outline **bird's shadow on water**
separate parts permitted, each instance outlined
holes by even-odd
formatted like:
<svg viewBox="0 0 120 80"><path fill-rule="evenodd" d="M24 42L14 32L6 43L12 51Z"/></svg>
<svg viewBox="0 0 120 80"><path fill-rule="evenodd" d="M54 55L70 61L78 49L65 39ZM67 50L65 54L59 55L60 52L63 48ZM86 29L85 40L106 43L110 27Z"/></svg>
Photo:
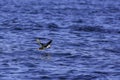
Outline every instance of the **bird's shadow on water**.
<svg viewBox="0 0 120 80"><path fill-rule="evenodd" d="M46 52L42 52L40 55L40 59L43 60L51 60L52 56L50 53Z"/></svg>

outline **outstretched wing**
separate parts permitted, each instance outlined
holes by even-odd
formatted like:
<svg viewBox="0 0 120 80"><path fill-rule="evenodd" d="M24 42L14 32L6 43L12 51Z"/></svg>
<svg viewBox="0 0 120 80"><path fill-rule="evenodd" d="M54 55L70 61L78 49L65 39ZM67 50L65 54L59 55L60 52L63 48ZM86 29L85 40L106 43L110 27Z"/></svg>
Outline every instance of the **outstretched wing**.
<svg viewBox="0 0 120 80"><path fill-rule="evenodd" d="M46 47L52 43L52 40L51 40L45 45Z"/></svg>
<svg viewBox="0 0 120 80"><path fill-rule="evenodd" d="M38 38L37 40L36 38L37 43L41 46L43 46L43 45Z"/></svg>

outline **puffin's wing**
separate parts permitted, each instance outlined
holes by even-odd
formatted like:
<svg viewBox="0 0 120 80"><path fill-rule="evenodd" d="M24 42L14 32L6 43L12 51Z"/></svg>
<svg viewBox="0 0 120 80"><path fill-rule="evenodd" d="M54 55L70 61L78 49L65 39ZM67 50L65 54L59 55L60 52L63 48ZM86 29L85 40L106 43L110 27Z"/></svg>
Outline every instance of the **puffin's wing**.
<svg viewBox="0 0 120 80"><path fill-rule="evenodd" d="M46 47L52 43L52 40L50 40L46 45Z"/></svg>
<svg viewBox="0 0 120 80"><path fill-rule="evenodd" d="M36 38L37 43L41 46L43 46L43 45L38 38L37 40Z"/></svg>

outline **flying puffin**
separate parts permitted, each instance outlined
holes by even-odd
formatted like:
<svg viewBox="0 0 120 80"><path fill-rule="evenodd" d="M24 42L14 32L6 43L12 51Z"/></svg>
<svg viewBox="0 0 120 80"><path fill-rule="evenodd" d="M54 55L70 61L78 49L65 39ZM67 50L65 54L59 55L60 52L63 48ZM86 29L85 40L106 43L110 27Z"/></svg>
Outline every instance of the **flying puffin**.
<svg viewBox="0 0 120 80"><path fill-rule="evenodd" d="M36 40L37 42L41 47L38 48L38 50L43 50L51 47L51 45L50 45L52 42L52 40L48 41L50 42L45 43L41 43L40 39L37 38Z"/></svg>

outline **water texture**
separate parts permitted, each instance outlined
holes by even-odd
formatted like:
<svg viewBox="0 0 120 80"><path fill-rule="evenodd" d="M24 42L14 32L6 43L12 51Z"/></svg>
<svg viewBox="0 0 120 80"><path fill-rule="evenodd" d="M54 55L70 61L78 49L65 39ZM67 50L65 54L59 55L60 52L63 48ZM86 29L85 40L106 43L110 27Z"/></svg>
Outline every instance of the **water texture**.
<svg viewBox="0 0 120 80"><path fill-rule="evenodd" d="M59 0L2 0L0 2L0 80L120 80L120 0ZM41 42L46 42L50 39L54 40L52 41L51 48L44 50L40 51L38 50L39 46L36 41L36 38L41 38Z"/></svg>

